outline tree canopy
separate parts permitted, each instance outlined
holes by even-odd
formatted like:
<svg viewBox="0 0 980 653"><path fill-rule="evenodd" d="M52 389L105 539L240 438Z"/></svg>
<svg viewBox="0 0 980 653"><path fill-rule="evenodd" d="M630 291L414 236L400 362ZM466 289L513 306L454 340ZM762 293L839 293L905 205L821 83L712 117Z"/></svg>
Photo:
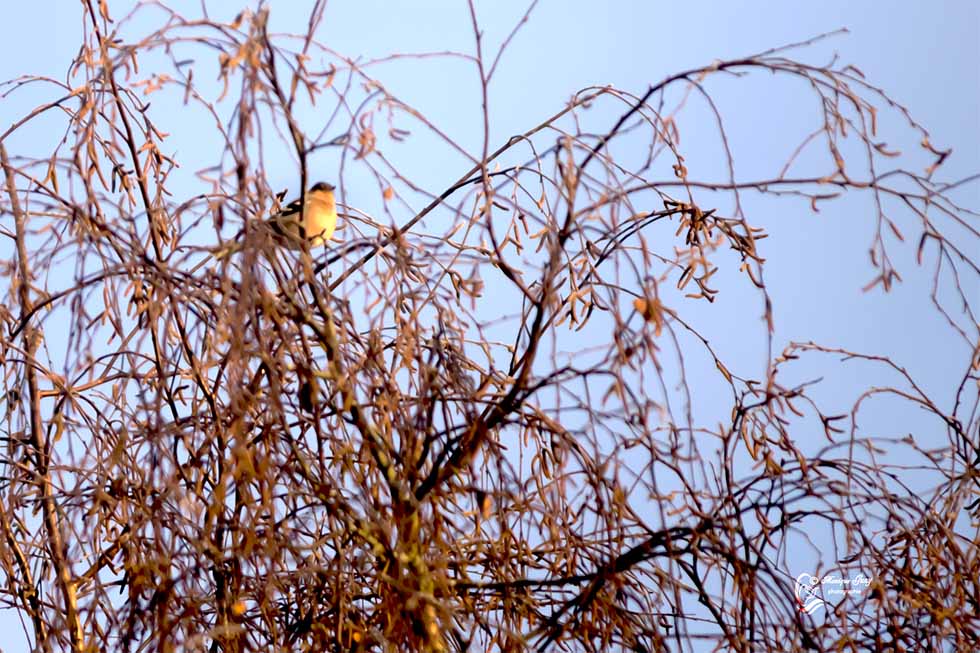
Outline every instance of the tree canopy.
<svg viewBox="0 0 980 653"><path fill-rule="evenodd" d="M7 96L34 90L51 95L0 133L2 171L4 446L0 522L1 605L15 609L36 650L370 651L969 650L980 648L978 333L978 214L958 194L977 180L942 177L949 152L909 112L853 65L809 57L829 36L677 72L638 90L595 85L559 99L546 119L527 117L520 133L494 141L490 82L537 3L533 1L500 47L489 47L471 3L472 52L458 54L481 96L483 131L463 143L397 94L374 61L335 51L319 37L328 3L313 2L306 23L289 33L272 31L268 4L226 20L143 2L129 15L110 15L112 3L83 0L84 35L65 80L27 74L2 86ZM811 341L777 343L767 258L781 243L768 237L775 215L794 221L857 195L865 208L841 239L866 236L872 275L854 285L882 294L908 278L928 279L926 302L947 327L927 348L948 341L968 353L936 396L892 357ZM719 98L746 85L786 87L810 100L810 132L773 161L773 176L744 176ZM328 248L279 251L253 225L278 206L282 160L292 161L299 191L335 165L342 226ZM733 326L737 338L764 344L762 375L751 375L712 343L700 321L729 292L756 327ZM806 562L810 571L869 580L860 600L828 601L824 613L807 614L794 570ZM711 161L690 153L681 138L695 104L719 149ZM920 418L907 438L882 437L861 420L913 407ZM825 370L858 386L843 413L822 395ZM217 145L182 152L169 144L193 127L193 139ZM449 183L434 189L425 172L436 165ZM430 56L394 55L405 71ZM230 256L212 256L230 241L242 245ZM28 133L34 149L7 146Z"/></svg>

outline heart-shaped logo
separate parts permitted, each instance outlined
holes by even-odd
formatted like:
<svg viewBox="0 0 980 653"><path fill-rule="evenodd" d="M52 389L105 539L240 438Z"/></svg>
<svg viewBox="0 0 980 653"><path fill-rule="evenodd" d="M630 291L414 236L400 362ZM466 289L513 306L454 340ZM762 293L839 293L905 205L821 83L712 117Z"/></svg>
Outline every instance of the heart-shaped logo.
<svg viewBox="0 0 980 653"><path fill-rule="evenodd" d="M825 604L820 591L820 580L811 574L807 573L802 573L796 578L795 593L798 604L799 610L809 615Z"/></svg>

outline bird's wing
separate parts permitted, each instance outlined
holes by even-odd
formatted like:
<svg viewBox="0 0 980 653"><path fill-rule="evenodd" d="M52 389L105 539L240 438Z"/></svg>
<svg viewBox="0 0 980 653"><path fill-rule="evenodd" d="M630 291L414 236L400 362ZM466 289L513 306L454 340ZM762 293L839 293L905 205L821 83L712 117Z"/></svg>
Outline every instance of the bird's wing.
<svg viewBox="0 0 980 653"><path fill-rule="evenodd" d="M286 217L292 216L300 212L302 207L302 200L298 198L292 201L285 207L280 211L279 215Z"/></svg>
<svg viewBox="0 0 980 653"><path fill-rule="evenodd" d="M291 202L279 212L269 217L266 223L271 229L276 234L283 237L287 240L286 244L290 246L295 246L297 242L304 239L303 229L300 223L301 207L302 205L301 200L295 200Z"/></svg>

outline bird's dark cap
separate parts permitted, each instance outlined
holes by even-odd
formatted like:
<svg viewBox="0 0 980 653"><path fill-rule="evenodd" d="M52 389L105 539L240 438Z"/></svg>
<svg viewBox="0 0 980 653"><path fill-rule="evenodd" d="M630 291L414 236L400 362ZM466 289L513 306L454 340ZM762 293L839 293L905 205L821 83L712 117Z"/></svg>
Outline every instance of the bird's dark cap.
<svg viewBox="0 0 980 653"><path fill-rule="evenodd" d="M313 191L333 191L335 188L335 186L327 182L321 181L313 185L310 190Z"/></svg>

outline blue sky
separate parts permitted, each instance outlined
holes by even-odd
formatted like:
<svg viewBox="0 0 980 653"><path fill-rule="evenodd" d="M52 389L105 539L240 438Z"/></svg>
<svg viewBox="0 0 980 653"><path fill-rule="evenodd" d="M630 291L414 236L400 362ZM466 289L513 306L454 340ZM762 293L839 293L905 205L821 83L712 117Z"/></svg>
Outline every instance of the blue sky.
<svg viewBox="0 0 980 653"><path fill-rule="evenodd" d="M581 87L611 84L637 93L673 72L782 45L846 27L849 31L796 56L822 64L835 52L904 105L930 131L934 145L955 150L941 174L950 181L980 171L980 5L972 1L946 2L606 2L542 0L504 55L490 89L490 149L554 112ZM948 408L952 399L951 374L960 374L969 351L928 306L928 283L914 267L914 242L893 248L905 281L889 293L860 291L873 274L867 255L873 217L867 197L826 204L817 216L799 202L749 201L750 218L771 233L764 249L775 307L776 349L793 340L815 340L828 345L893 356ZM365 61L397 53L474 51L466 3L443 1L404 2L337 0L329 3L319 40L335 51ZM715 94L728 125L740 177L773 176L801 135L802 117L812 121L810 98L798 89L762 75L744 84L718 83ZM460 58L396 60L370 69L389 90L414 106L471 153L482 148L482 120L474 67ZM78 46L80 4L66 0L39 0L7 7L0 31L6 55L0 62L0 81L28 73L62 78ZM760 298L735 276L718 280L722 291L717 303L685 305L686 314L745 376L759 378L765 369ZM389 154L426 190L437 193L462 174L464 158L419 135ZM195 195L194 170L215 159L206 147L215 141L206 124L189 121L161 105L157 123L173 134L168 143L187 164L175 188ZM717 141L704 108L693 107L679 122L694 177L718 178L712 158ZM476 2L486 48L493 53L526 9L522 2ZM863 378L824 365L800 369L800 380L826 374L827 383L817 392L830 403L848 409ZM273 0L271 18L273 31L302 31L310 2ZM0 130L51 95L29 89L0 101ZM919 425L915 415L882 408L867 417L888 436ZM273 188L295 184L295 170L285 154L272 154ZM352 172L347 189L351 203L376 203L376 190ZM44 151L36 132L13 135L7 145L13 154ZM974 183L956 196L966 205L980 207L980 187ZM884 117L883 131L894 128L906 138L894 145L915 146L898 119ZM597 125L612 123L622 110L611 106L592 117ZM107 0L114 15L122 16L134 3ZM329 152L319 161L332 177L339 161ZM190 16L198 11L199 1L170 3ZM320 124L320 117L311 109L308 125ZM17 651L16 643L3 642L0 650ZM151 24L152 11L133 27ZM226 11L213 2L212 14Z"/></svg>

